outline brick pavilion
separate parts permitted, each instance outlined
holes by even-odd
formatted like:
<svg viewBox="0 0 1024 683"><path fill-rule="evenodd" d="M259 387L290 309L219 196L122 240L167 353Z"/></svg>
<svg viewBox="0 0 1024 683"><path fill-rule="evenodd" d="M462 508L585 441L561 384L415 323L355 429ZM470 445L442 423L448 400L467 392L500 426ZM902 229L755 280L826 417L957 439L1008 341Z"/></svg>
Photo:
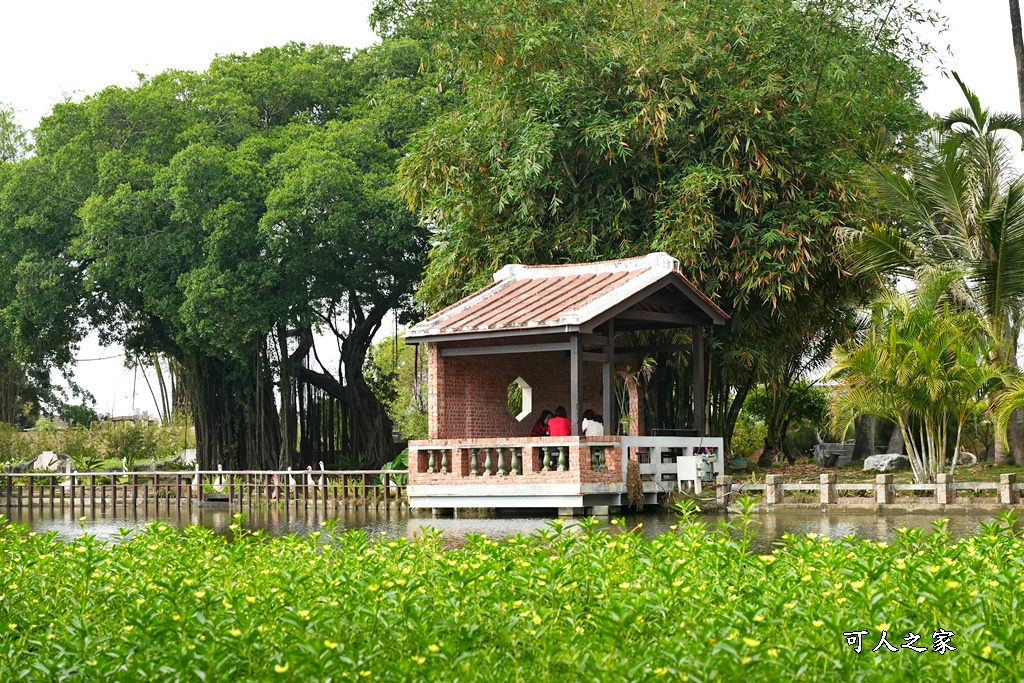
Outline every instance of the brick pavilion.
<svg viewBox="0 0 1024 683"><path fill-rule="evenodd" d="M663 252L636 258L581 264L533 266L509 265L495 273L493 283L412 327L406 334L407 344L427 343L429 440L409 442L409 497L412 508L557 508L563 513L602 512L625 503L626 461L638 460L649 502L683 481L691 481L699 491L701 480L723 472L722 439L705 436L704 363L694 363L693 430L682 436L644 436L642 408L634 379L624 371L630 349L616 346L616 340L633 331L689 327L693 358L703 358L704 327L724 324L728 316L680 273L678 261ZM540 411L560 406L566 407L573 434L567 437L529 437ZM614 393L616 375L622 377L629 395L628 435L617 436ZM587 407L605 416L605 437L579 436L582 413ZM510 390L517 386L518 414L510 412Z"/></svg>

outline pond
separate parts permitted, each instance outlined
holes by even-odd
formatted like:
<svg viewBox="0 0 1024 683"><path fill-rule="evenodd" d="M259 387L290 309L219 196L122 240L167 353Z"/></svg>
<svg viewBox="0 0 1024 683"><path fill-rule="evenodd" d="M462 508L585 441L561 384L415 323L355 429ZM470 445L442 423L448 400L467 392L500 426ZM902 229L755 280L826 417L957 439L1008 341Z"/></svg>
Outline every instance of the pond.
<svg viewBox="0 0 1024 683"><path fill-rule="evenodd" d="M324 520L333 520L339 528L362 528L372 535L412 538L425 527L437 527L451 543L460 543L467 534L475 533L498 539L520 534L531 534L553 521L551 515L499 516L480 514L443 518L413 515L394 509L289 510L264 508L246 513L244 527L251 530L261 529L270 535L304 534L320 530ZM936 512L864 511L824 512L811 509L779 509L756 512L757 548L760 552L769 551L772 543L788 533L800 535L813 532L835 538L852 534L878 541L892 541L900 527L917 527L929 532L938 519L948 519L948 528L954 539L979 533L981 524L994 516L988 512L956 510L941 514ZM13 509L2 513L11 522L25 525L37 533L54 531L61 538L72 539L85 533L113 542L121 536L120 530L136 528L157 520L176 526L199 524L223 535L229 535L233 512L225 507L203 507L181 512L172 511L162 514L86 513L83 518L66 514ZM625 516L625 528L638 530L646 536L653 536L668 530L678 521L674 514L662 512ZM722 518L717 515L703 515L702 520L713 524Z"/></svg>

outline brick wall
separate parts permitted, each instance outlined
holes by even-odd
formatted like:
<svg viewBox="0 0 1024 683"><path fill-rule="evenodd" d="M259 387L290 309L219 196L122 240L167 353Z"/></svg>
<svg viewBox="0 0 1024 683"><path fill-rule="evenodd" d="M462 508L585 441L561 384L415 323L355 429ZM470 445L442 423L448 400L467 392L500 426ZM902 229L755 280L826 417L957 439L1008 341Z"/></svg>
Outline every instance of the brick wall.
<svg viewBox="0 0 1024 683"><path fill-rule="evenodd" d="M540 411L561 405L570 410L570 378L569 353L564 351L517 354L441 357L437 343L429 346L429 432L431 439L473 439L499 437L528 437ZM602 412L602 363L583 362L582 408ZM521 376L533 390L533 412L519 423L507 410L508 385ZM464 343L459 346L485 345L480 343Z"/></svg>

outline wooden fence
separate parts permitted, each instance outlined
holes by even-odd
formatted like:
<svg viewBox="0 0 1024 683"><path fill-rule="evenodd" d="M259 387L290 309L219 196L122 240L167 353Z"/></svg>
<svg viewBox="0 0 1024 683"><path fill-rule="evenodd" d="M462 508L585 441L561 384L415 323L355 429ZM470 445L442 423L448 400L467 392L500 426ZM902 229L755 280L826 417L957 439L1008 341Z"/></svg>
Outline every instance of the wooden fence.
<svg viewBox="0 0 1024 683"><path fill-rule="evenodd" d="M385 470L311 471L191 471L178 471L54 473L1 473L0 503L7 509L29 509L89 512L123 509L159 512L162 504L165 510L196 505L223 504L236 509L269 506L322 509L346 507L375 507L405 500L407 471Z"/></svg>
<svg viewBox="0 0 1024 683"><path fill-rule="evenodd" d="M787 504L786 492L811 492L823 508L832 505L871 505L878 506L907 504L968 505L978 497L966 494L992 494L988 498L1001 505L1020 505L1023 485L1017 482L1016 474L1000 474L1000 482L954 482L949 474L938 474L936 483L920 484L895 484L891 474L878 474L874 483L837 483L836 474L820 474L820 482L784 483L780 475L767 475L764 483L752 483L734 482L731 476L717 477L717 499L727 505L739 496L762 494L762 505L770 507Z"/></svg>

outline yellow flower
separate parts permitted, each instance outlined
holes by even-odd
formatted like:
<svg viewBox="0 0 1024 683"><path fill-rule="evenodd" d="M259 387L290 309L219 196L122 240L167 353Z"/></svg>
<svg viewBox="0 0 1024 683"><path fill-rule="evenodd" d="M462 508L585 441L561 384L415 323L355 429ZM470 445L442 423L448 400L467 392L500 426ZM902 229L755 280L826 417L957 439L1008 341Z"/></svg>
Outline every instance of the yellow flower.
<svg viewBox="0 0 1024 683"><path fill-rule="evenodd" d="M883 623L876 626L876 627L880 632L882 631L886 631L890 630L891 626L889 623Z"/></svg>
<svg viewBox="0 0 1024 683"><path fill-rule="evenodd" d="M957 581L951 580L947 580L946 583L947 588L952 589L959 587L960 583Z"/></svg>
<svg viewBox="0 0 1024 683"><path fill-rule="evenodd" d="M367 589L371 592L375 592L379 590L379 585L375 584L370 584Z"/></svg>
<svg viewBox="0 0 1024 683"><path fill-rule="evenodd" d="M433 653L436 653L440 651L440 650L439 646L435 644L432 644L428 646L428 650Z"/></svg>
<svg viewBox="0 0 1024 683"><path fill-rule="evenodd" d="M203 599L206 595L206 591L204 590L201 590L194 592L194 596L198 599Z"/></svg>
<svg viewBox="0 0 1024 683"><path fill-rule="evenodd" d="M308 618L310 611L309 613L309 610L302 609L304 610L298 610L298 615L303 618Z"/></svg>
<svg viewBox="0 0 1024 683"><path fill-rule="evenodd" d="M619 584L619 588L622 589L629 589L632 585L628 582L623 582Z"/></svg>
<svg viewBox="0 0 1024 683"><path fill-rule="evenodd" d="M338 643L327 639L325 640L324 641L324 646L328 648L329 649L335 649L338 647Z"/></svg>
<svg viewBox="0 0 1024 683"><path fill-rule="evenodd" d="M246 601L251 604L256 602L256 597L254 596L246 596Z"/></svg>
<svg viewBox="0 0 1024 683"><path fill-rule="evenodd" d="M368 670L363 670L358 673L362 677L368 677L370 676L372 672Z"/></svg>
<svg viewBox="0 0 1024 683"><path fill-rule="evenodd" d="M741 640L749 647L754 648L758 647L761 643L761 641L751 638L745 637Z"/></svg>
<svg viewBox="0 0 1024 683"><path fill-rule="evenodd" d="M540 615L535 615L532 620L535 625L537 625L541 624L542 620L539 616Z"/></svg>
<svg viewBox="0 0 1024 683"><path fill-rule="evenodd" d="M276 673L282 674L286 673L289 669L289 663L286 662L282 665L274 665L274 669Z"/></svg>
<svg viewBox="0 0 1024 683"><path fill-rule="evenodd" d="M759 614L757 614L751 619L756 622L760 622L764 619L763 615Z"/></svg>
<svg viewBox="0 0 1024 683"><path fill-rule="evenodd" d="M986 645L983 649L982 652L982 658L987 659L990 657L992 650L991 646Z"/></svg>
<svg viewBox="0 0 1024 683"><path fill-rule="evenodd" d="M772 648L768 650L767 651L768 656L774 658L778 657L779 653L779 649Z"/></svg>
<svg viewBox="0 0 1024 683"><path fill-rule="evenodd" d="M864 587L865 583L864 581L855 581L850 583L851 587L855 589L855 590L859 590Z"/></svg>
<svg viewBox="0 0 1024 683"><path fill-rule="evenodd" d="M815 627L819 628L825 624L822 620L813 620L812 623Z"/></svg>
<svg viewBox="0 0 1024 683"><path fill-rule="evenodd" d="M652 672L656 675L661 676L666 675L668 670L664 667L659 667L661 668L657 668Z"/></svg>
<svg viewBox="0 0 1024 683"><path fill-rule="evenodd" d="M424 664L426 660L426 658L421 656L412 656L411 660L420 665Z"/></svg>

